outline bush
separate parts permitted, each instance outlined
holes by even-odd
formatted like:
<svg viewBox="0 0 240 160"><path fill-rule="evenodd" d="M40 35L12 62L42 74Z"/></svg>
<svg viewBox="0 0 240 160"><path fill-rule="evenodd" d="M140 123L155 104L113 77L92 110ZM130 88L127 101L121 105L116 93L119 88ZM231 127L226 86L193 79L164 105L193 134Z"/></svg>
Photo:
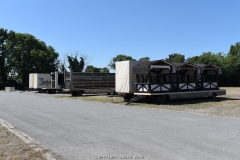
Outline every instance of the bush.
<svg viewBox="0 0 240 160"><path fill-rule="evenodd" d="M0 81L0 90L5 90L5 87L15 87L15 89L22 90L24 89L24 86L23 85L19 83L14 80L9 80L7 81L3 81L5 82Z"/></svg>

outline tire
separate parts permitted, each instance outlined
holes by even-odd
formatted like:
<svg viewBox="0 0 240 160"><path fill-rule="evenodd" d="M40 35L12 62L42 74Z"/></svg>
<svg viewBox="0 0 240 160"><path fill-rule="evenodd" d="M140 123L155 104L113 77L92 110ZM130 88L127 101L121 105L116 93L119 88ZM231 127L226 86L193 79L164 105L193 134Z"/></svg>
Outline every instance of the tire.
<svg viewBox="0 0 240 160"><path fill-rule="evenodd" d="M159 95L161 96L156 96L155 101L156 104L161 105L159 104L164 104L166 101L166 99L164 95Z"/></svg>
<svg viewBox="0 0 240 160"><path fill-rule="evenodd" d="M72 96L77 96L77 92L74 91L72 92L71 93Z"/></svg>
<svg viewBox="0 0 240 160"><path fill-rule="evenodd" d="M75 94L77 94L77 96L82 96L83 92L81 91L79 91Z"/></svg>
<svg viewBox="0 0 240 160"><path fill-rule="evenodd" d="M46 91L49 93L47 94L51 94L51 90Z"/></svg>
<svg viewBox="0 0 240 160"><path fill-rule="evenodd" d="M82 96L83 92L81 91L74 91L70 93L72 94L70 95L75 96Z"/></svg>
<svg viewBox="0 0 240 160"><path fill-rule="evenodd" d="M170 102L170 96L169 95L165 95L165 102Z"/></svg>
<svg viewBox="0 0 240 160"><path fill-rule="evenodd" d="M216 93L212 93L211 99L213 100L216 99Z"/></svg>
<svg viewBox="0 0 240 160"><path fill-rule="evenodd" d="M55 94L54 91L55 90L48 90L48 93L51 94Z"/></svg>

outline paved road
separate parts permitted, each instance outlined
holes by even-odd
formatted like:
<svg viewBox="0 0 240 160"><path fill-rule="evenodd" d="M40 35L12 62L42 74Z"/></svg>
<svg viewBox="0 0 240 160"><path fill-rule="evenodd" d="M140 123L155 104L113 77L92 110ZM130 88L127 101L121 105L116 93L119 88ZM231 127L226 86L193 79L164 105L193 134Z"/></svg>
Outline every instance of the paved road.
<svg viewBox="0 0 240 160"><path fill-rule="evenodd" d="M25 93L13 92L9 93L5 92L0 92L0 117L11 124L15 126L21 131L27 134L55 152L70 160L101 159L121 159L125 155L130 159L144 158L145 160L174 159L204 160L207 159L223 159L228 160L240 158L240 119L212 116L189 114L153 109L140 108L131 106L125 106L86 102L78 100L60 99L54 98L46 94L34 94L29 92Z"/></svg>

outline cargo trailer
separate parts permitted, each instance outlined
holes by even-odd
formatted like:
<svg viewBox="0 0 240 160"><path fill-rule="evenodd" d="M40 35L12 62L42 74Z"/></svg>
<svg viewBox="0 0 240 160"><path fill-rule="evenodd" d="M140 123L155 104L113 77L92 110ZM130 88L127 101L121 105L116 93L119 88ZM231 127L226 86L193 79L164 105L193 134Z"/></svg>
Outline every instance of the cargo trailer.
<svg viewBox="0 0 240 160"><path fill-rule="evenodd" d="M64 72L64 82L63 91L71 93L72 96L80 96L85 93L86 94L94 94L103 93L110 94L115 92L115 73L106 73L86 72L75 72L71 71L69 72Z"/></svg>
<svg viewBox="0 0 240 160"><path fill-rule="evenodd" d="M34 90L38 90L40 92L48 92L50 94L55 94L57 90L58 91L62 91L63 81L63 74L61 74L57 72L52 72L54 73L30 73L29 76L29 89Z"/></svg>
<svg viewBox="0 0 240 160"><path fill-rule="evenodd" d="M206 64L177 63L172 63L162 60L155 60L157 61L141 62L128 61L116 62L116 91L123 95L125 101L133 102L144 98L149 100L154 101L159 104L163 104L166 100L187 98L204 97L208 97L217 98L215 96L226 95L226 90L220 89L218 86L218 75L221 74L221 68L214 65ZM127 87L130 86L131 90ZM123 73L127 73L124 76Z"/></svg>

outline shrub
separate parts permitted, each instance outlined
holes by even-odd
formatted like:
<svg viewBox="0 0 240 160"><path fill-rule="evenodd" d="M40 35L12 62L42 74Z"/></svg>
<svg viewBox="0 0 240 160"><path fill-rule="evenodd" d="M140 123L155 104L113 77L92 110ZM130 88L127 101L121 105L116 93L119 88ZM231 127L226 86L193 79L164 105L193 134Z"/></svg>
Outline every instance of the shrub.
<svg viewBox="0 0 240 160"><path fill-rule="evenodd" d="M0 81L0 90L5 90L5 87L15 87L15 89L22 90L24 89L24 86L23 85L19 83L14 80L9 80L5 81L3 82L4 81Z"/></svg>

